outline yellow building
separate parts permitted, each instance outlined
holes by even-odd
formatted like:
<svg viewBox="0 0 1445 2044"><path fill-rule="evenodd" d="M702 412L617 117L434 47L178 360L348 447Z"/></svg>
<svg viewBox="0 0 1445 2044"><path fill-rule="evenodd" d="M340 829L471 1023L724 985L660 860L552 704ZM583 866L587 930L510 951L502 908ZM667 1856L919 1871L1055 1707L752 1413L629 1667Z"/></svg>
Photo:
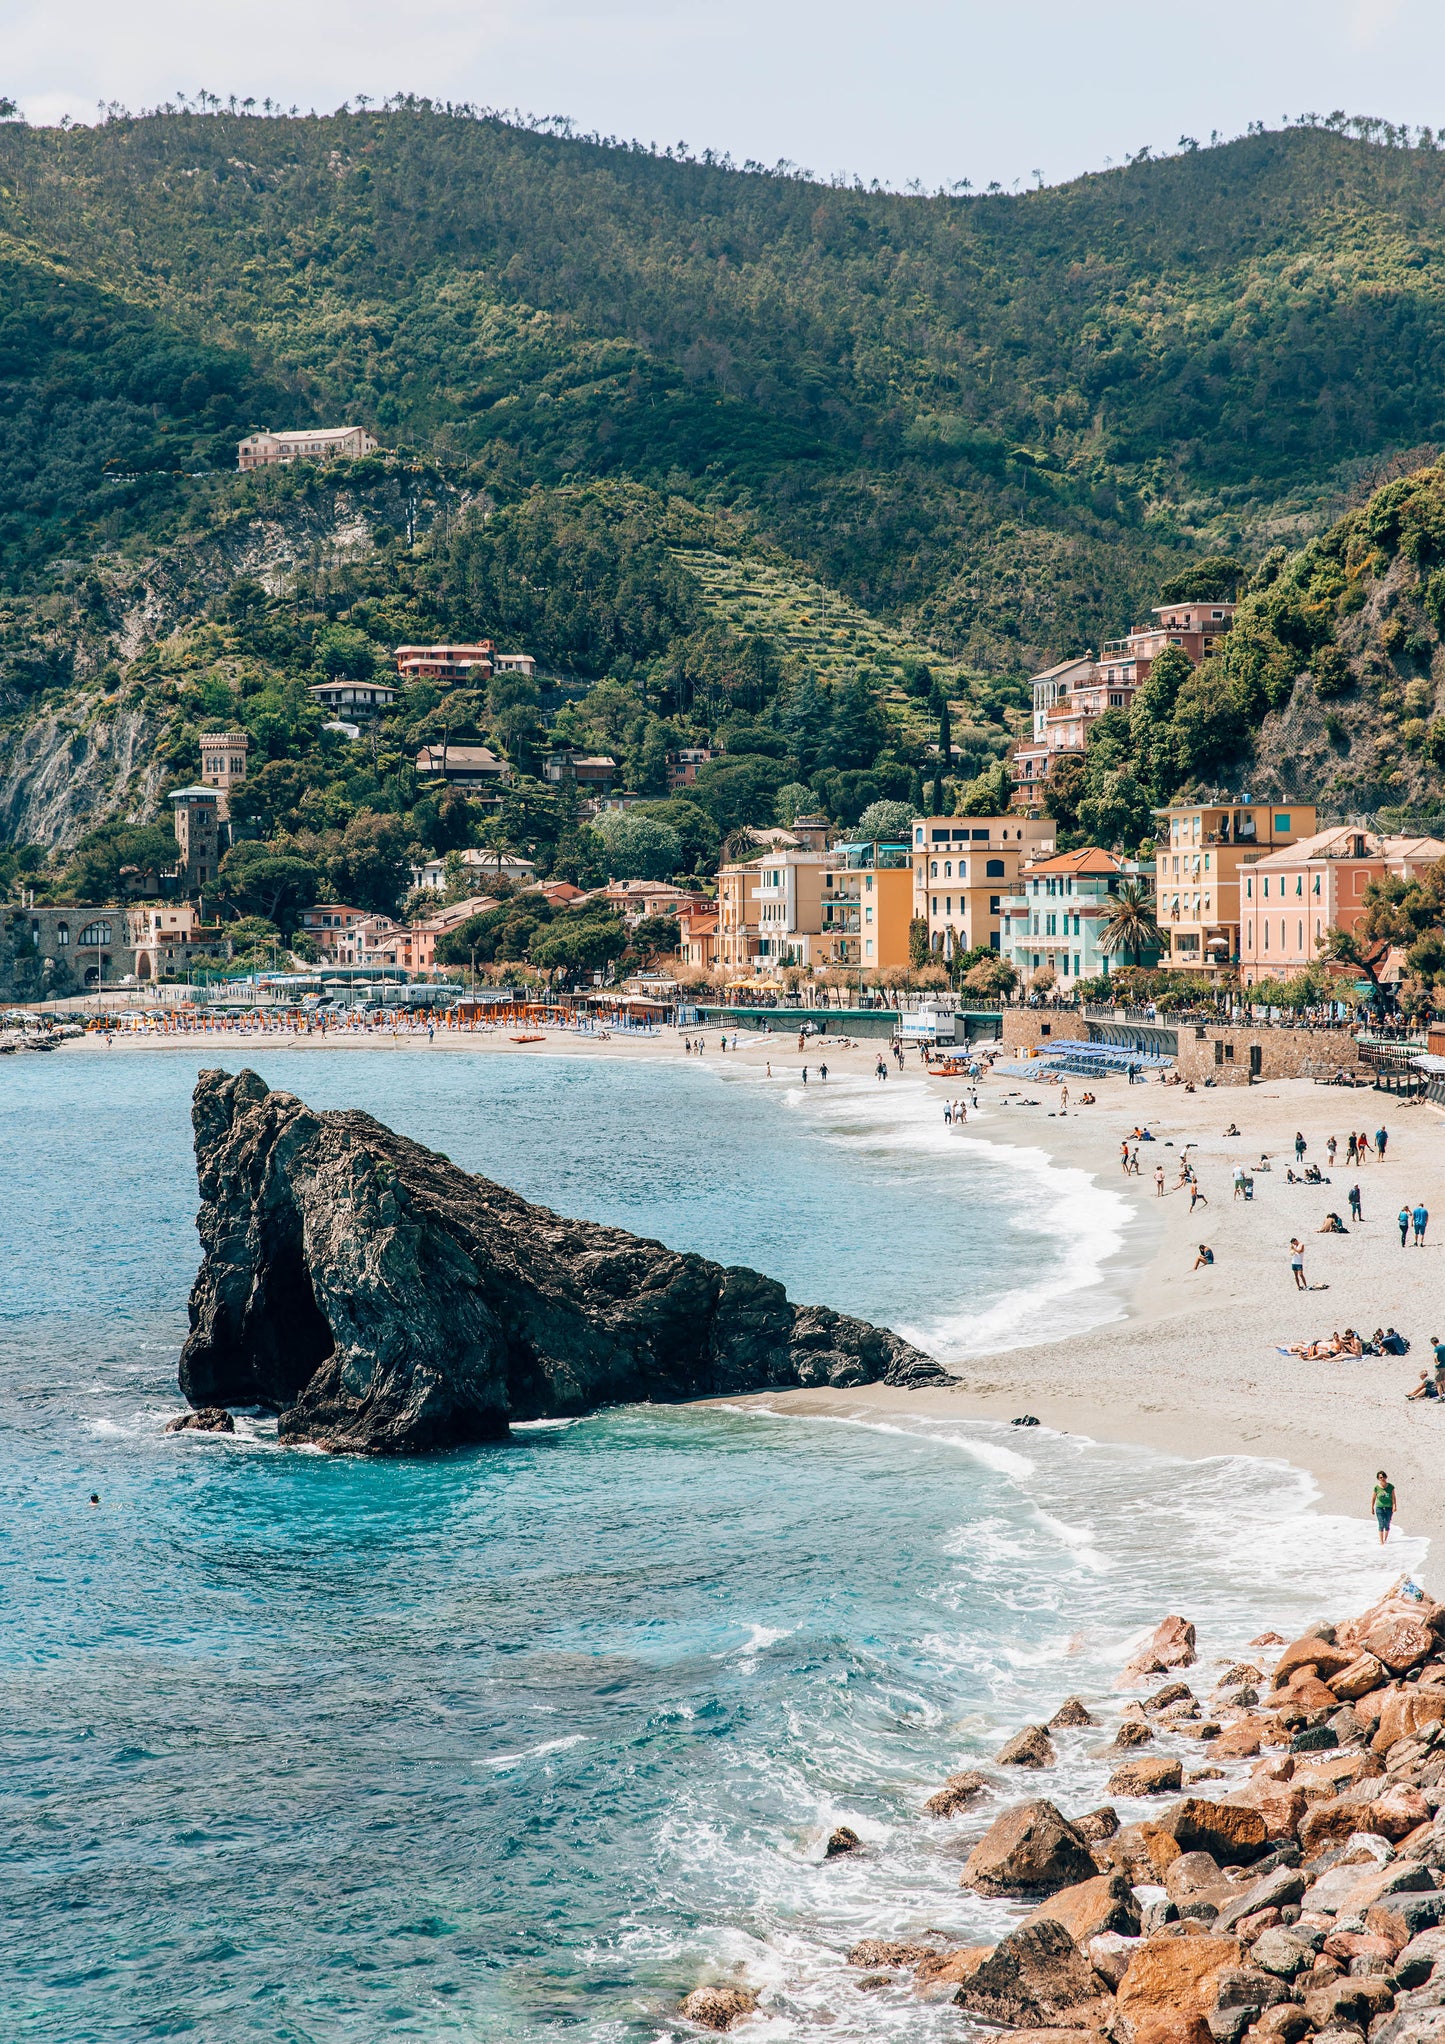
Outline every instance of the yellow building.
<svg viewBox="0 0 1445 2044"><path fill-rule="evenodd" d="M1220 974L1237 970L1241 959L1241 868L1252 866L1262 854L1293 845L1316 832L1316 809L1313 804L1236 801L1173 805L1153 811L1158 823L1155 882L1158 920L1166 947L1161 963L1176 969Z"/></svg>
<svg viewBox="0 0 1445 2044"><path fill-rule="evenodd" d="M1004 899L1018 892L1021 863L1052 854L1057 826L1052 820L1015 812L1007 816L967 818L915 817L912 827L912 917L928 922L929 950L948 960L956 951L985 946L1000 950Z"/></svg>

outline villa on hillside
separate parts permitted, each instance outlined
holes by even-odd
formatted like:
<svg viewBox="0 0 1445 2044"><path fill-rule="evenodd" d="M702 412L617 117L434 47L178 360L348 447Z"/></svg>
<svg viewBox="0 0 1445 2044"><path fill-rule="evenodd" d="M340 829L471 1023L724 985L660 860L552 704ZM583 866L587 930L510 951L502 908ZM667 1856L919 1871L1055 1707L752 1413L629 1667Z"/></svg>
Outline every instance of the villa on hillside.
<svg viewBox="0 0 1445 2044"><path fill-rule="evenodd" d="M242 440L238 448L238 467L242 472L266 466L286 465L299 460L326 461L361 458L377 449L378 442L362 428L354 426L288 430L280 432L260 431Z"/></svg>
<svg viewBox="0 0 1445 2044"><path fill-rule="evenodd" d="M1160 652L1169 644L1182 650L1195 668L1219 650L1234 618L1235 603L1224 601L1158 605L1151 613L1156 623L1137 626L1124 638L1105 642L1098 658L1091 654L1060 663L1033 677L1033 725L1030 738L1012 747L1010 758L1014 805L1027 809L1041 804L1049 778L1064 759L1083 757L1089 730L1107 710L1127 711Z"/></svg>

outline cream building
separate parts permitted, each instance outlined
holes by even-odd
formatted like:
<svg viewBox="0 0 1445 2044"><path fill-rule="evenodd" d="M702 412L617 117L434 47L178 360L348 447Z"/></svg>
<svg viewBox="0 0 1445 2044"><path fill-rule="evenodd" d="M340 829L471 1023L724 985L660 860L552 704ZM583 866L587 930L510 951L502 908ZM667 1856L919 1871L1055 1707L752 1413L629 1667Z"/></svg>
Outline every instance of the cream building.
<svg viewBox="0 0 1445 2044"><path fill-rule="evenodd" d="M1016 813L1001 817L957 818L915 817L912 827L913 917L928 922L929 949L947 960L957 951L982 946L1001 949L1005 899L1017 893L1021 864L1053 853L1056 829L1053 820Z"/></svg>
<svg viewBox="0 0 1445 2044"><path fill-rule="evenodd" d="M238 449L238 468L243 471L274 465L286 465L299 460L324 461L360 458L376 450L378 442L362 428L353 426L254 433L240 442Z"/></svg>

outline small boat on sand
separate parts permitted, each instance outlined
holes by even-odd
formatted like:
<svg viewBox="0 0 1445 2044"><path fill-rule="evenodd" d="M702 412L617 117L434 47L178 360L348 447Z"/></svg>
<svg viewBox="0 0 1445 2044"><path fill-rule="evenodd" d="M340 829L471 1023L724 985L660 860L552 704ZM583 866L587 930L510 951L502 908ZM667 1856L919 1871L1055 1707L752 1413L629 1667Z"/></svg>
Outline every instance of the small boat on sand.
<svg viewBox="0 0 1445 2044"><path fill-rule="evenodd" d="M542 1035L526 1035L514 1036L510 1039L516 1044L526 1044L543 1042L547 1039Z"/></svg>

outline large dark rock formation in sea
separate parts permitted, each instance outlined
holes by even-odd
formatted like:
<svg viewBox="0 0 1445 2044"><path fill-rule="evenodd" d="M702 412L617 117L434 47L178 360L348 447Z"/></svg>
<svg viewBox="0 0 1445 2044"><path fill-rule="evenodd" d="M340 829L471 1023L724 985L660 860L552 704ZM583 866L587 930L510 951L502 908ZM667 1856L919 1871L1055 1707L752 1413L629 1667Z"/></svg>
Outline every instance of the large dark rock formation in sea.
<svg viewBox="0 0 1445 2044"><path fill-rule="evenodd" d="M280 1438L340 1451L406 1453L507 1437L509 1421L577 1414L624 1401L668 1401L776 1387L950 1381L938 1364L893 1334L821 1307L793 1307L780 1284L747 1268L729 1268L608 1227L563 1218L459 1167L359 1112L315 1112L246 1069L234 1076L214 1069L199 1075L193 1105L204 1258L190 1298L191 1331L180 1359L180 1389L196 1408L261 1405L280 1412Z"/></svg>

